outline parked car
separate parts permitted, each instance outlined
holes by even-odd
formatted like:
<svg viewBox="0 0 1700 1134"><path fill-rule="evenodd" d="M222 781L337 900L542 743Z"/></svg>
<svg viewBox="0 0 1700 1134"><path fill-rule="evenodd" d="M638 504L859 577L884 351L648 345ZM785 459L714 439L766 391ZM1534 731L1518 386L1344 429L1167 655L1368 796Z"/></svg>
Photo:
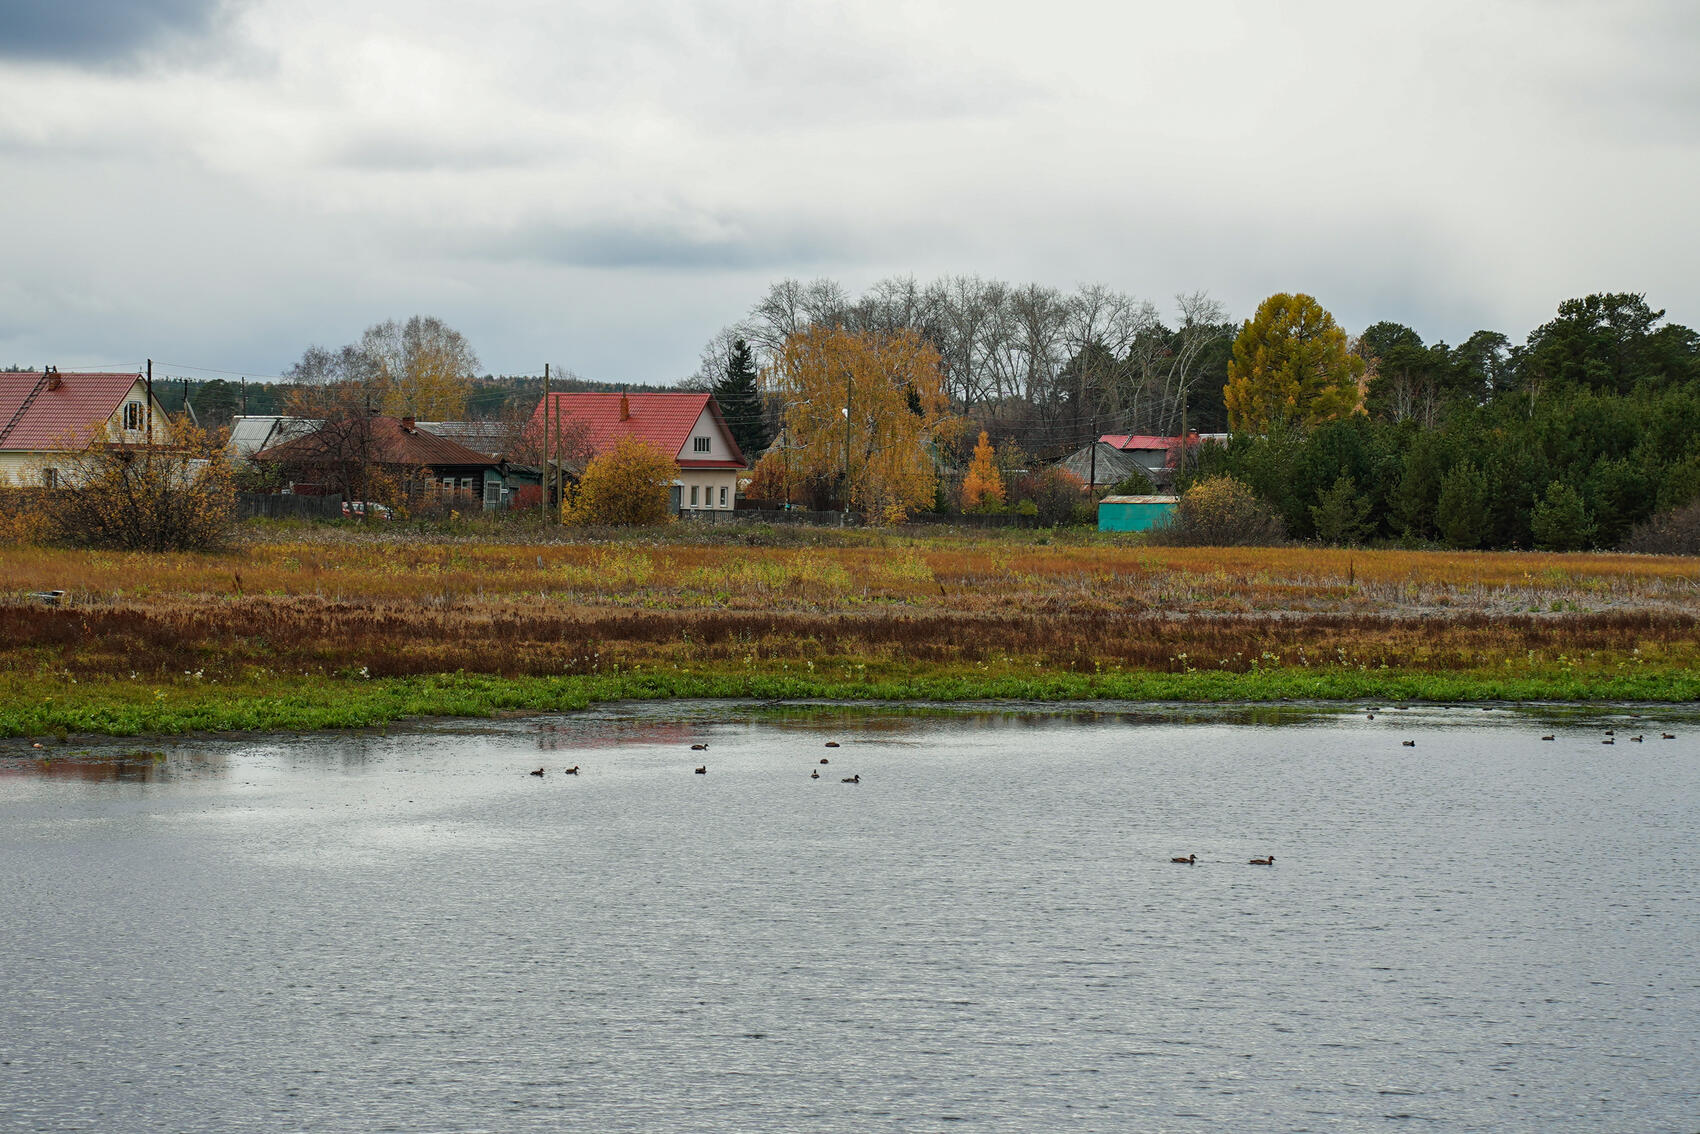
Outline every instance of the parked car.
<svg viewBox="0 0 1700 1134"><path fill-rule="evenodd" d="M393 520L393 511L390 507L377 502L363 501L345 501L342 505L342 513L345 518L363 518L369 515L374 518L382 520Z"/></svg>

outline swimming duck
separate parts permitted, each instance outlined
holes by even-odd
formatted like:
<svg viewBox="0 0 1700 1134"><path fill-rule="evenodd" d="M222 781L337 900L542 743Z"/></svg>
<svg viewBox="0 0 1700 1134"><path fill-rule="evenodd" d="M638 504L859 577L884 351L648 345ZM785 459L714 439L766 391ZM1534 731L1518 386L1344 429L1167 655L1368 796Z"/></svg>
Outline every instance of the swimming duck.
<svg viewBox="0 0 1700 1134"><path fill-rule="evenodd" d="M821 777L817 769L811 771L811 779L815 779L817 780Z"/></svg>
<svg viewBox="0 0 1700 1134"><path fill-rule="evenodd" d="M1615 739L1608 737L1602 741L1602 744L1607 745L1615 745Z"/></svg>
<svg viewBox="0 0 1700 1134"><path fill-rule="evenodd" d="M563 770L563 774L577 776L580 770L578 765L573 766Z"/></svg>
<svg viewBox="0 0 1700 1134"><path fill-rule="evenodd" d="M1273 855L1262 858L1254 858L1248 861L1250 865L1262 865L1269 866L1274 864L1275 859Z"/></svg>
<svg viewBox="0 0 1700 1134"><path fill-rule="evenodd" d="M1414 747L1416 742L1412 739L1408 739L1401 742L1404 747Z"/></svg>
<svg viewBox="0 0 1700 1134"><path fill-rule="evenodd" d="M1551 741L1555 740L1555 735L1543 735L1540 739L1543 741Z"/></svg>
<svg viewBox="0 0 1700 1134"><path fill-rule="evenodd" d="M1668 733L1662 733L1661 735L1662 739L1675 739L1675 735Z"/></svg>
<svg viewBox="0 0 1700 1134"><path fill-rule="evenodd" d="M531 772L528 775L539 777L543 777L545 774L545 769L541 767Z"/></svg>
<svg viewBox="0 0 1700 1134"><path fill-rule="evenodd" d="M837 741L827 741L824 746L828 748L837 748L841 746Z"/></svg>
<svg viewBox="0 0 1700 1134"><path fill-rule="evenodd" d="M704 751L708 749L708 744L704 743L698 743L690 745L691 751Z"/></svg>
<svg viewBox="0 0 1700 1134"><path fill-rule="evenodd" d="M1182 857L1172 857L1170 861L1172 863L1193 865L1196 861L1196 854L1189 854L1188 856Z"/></svg>
<svg viewBox="0 0 1700 1134"><path fill-rule="evenodd" d="M826 765L830 762L828 758L823 757L818 761L822 765Z"/></svg>
<svg viewBox="0 0 1700 1134"><path fill-rule="evenodd" d="M705 764L704 766L700 766L695 769L695 774L706 775L707 769Z"/></svg>
<svg viewBox="0 0 1700 1134"><path fill-rule="evenodd" d="M1628 738L1633 742L1639 743L1644 741L1644 737L1641 735L1638 735Z"/></svg>
<svg viewBox="0 0 1700 1134"><path fill-rule="evenodd" d="M859 784L859 773L850 777L843 778L841 782L853 784Z"/></svg>

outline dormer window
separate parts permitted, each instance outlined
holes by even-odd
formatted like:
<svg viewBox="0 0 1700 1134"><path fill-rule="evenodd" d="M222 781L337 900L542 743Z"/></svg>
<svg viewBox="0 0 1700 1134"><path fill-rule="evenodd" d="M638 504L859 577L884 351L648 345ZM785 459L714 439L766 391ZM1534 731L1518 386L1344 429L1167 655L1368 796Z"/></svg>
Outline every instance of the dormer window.
<svg viewBox="0 0 1700 1134"><path fill-rule="evenodd" d="M123 427L127 430L141 430L144 426L144 416L142 403L136 402L129 402L124 406L123 417Z"/></svg>
<svg viewBox="0 0 1700 1134"><path fill-rule="evenodd" d="M707 453L711 451L711 438L705 436L693 437L694 452L699 453Z"/></svg>

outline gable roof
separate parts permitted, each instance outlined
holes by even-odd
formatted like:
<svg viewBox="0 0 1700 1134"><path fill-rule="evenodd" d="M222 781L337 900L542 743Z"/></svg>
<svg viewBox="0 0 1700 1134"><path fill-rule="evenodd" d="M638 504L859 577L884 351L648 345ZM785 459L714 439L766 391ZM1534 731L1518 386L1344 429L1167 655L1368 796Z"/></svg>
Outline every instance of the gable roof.
<svg viewBox="0 0 1700 1134"><path fill-rule="evenodd" d="M1122 482L1132 471L1137 470L1142 474L1149 475L1149 471L1131 455L1104 441L1100 441L1084 447L1059 462L1062 468L1078 477L1083 481L1090 481L1095 474L1097 485L1112 485Z"/></svg>
<svg viewBox="0 0 1700 1134"><path fill-rule="evenodd" d="M294 437L304 435L319 427L320 421L283 415L238 415L233 420L227 446L238 457L250 457L259 451Z"/></svg>
<svg viewBox="0 0 1700 1134"><path fill-rule="evenodd" d="M92 373L0 372L0 449L16 451L52 451L84 445L95 427L105 423L119 408L140 377L137 373Z"/></svg>
<svg viewBox="0 0 1700 1134"><path fill-rule="evenodd" d="M437 468L455 466L495 467L500 463L452 440L417 428L407 429L397 417L375 416L371 420L371 459L378 464ZM257 460L310 463L328 458L336 459L337 454L324 452L315 432L285 441L254 455Z"/></svg>
<svg viewBox="0 0 1700 1134"><path fill-rule="evenodd" d="M596 454L608 450L621 436L630 434L661 449L673 456L683 468L742 468L748 465L712 394L687 392L625 393L577 392L549 393L550 416L580 423L585 431L585 441ZM705 409L713 416L735 460L693 460L682 454L693 428ZM528 432L542 430L543 403L541 399L528 426ZM627 400L629 419L621 420L621 399Z"/></svg>

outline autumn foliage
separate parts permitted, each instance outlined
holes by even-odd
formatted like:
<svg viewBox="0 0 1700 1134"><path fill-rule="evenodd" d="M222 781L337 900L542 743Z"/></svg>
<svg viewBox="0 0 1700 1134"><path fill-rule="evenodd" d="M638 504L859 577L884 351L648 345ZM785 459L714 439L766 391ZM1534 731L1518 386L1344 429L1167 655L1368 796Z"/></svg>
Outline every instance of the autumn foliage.
<svg viewBox="0 0 1700 1134"><path fill-rule="evenodd" d="M1364 397L1358 381L1365 371L1365 360L1349 351L1347 337L1330 314L1310 295L1279 293L1265 299L1252 319L1246 321L1234 343L1224 395L1231 430L1262 434L1281 427L1303 429L1359 411Z"/></svg>
<svg viewBox="0 0 1700 1134"><path fill-rule="evenodd" d="M792 477L837 480L847 506L881 520L901 520L907 512L929 507L935 498L936 472L926 444L953 430L956 424L941 386L940 358L936 350L912 330L887 334L859 333L816 326L790 336L769 372L770 386L783 397Z"/></svg>
<svg viewBox="0 0 1700 1134"><path fill-rule="evenodd" d="M1005 502L1005 488L987 432L981 431L972 460L962 485L962 507L965 512L993 511Z"/></svg>
<svg viewBox="0 0 1700 1134"><path fill-rule="evenodd" d="M233 519L235 498L232 469L221 447L209 444L206 434L182 420L172 426L175 441L170 447L120 444L109 429L97 433L84 448L64 461L60 469L61 488L43 493L41 498L50 540L77 546L149 551L206 550L222 544Z"/></svg>
<svg viewBox="0 0 1700 1134"><path fill-rule="evenodd" d="M583 525L637 525L665 523L670 519L669 488L679 475L679 468L672 456L651 444L628 434L621 437L613 447L590 460L577 486L570 493L562 513L564 523Z"/></svg>

